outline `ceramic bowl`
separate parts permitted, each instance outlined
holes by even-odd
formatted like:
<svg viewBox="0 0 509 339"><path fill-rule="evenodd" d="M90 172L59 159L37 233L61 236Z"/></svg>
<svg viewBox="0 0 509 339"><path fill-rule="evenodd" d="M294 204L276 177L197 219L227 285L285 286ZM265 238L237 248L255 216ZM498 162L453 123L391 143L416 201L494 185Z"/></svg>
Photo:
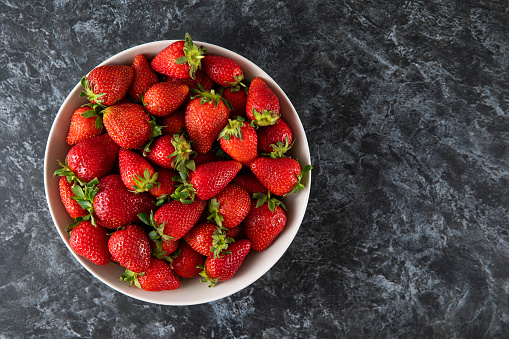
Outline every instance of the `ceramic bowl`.
<svg viewBox="0 0 509 339"><path fill-rule="evenodd" d="M284 202L287 207L288 222L285 228L269 248L261 252L251 251L238 271L232 279L217 284L210 288L198 278L190 279L181 279L181 287L177 290L158 292L148 292L118 280L124 268L113 263L103 266L96 265L75 253L70 246L68 235L64 229L72 220L66 211L59 197L58 177L53 176L53 172L59 167L58 160L64 161L69 148L65 142L72 114L77 108L86 103L86 98L78 96L83 89L78 82L62 104L55 118L47 140L44 165L44 175L45 191L50 211L58 234L79 263L95 277L110 287L130 297L152 303L166 305L190 305L204 303L224 298L249 286L266 273L282 257L297 233L304 216L309 199L311 172L302 179L307 188L285 198ZM208 54L222 55L233 59L241 66L247 81L260 76L276 94L280 102L282 116L291 128L296 141L291 152L292 157L297 158L303 166L310 163L310 154L305 132L295 109L283 91L271 77L251 61L229 50L212 44L196 41L195 44L205 46ZM159 52L176 40L167 40L148 43L133 47L118 53L100 64L118 64L131 65L135 55L144 54L149 61ZM263 288L263 284L256 287Z"/></svg>

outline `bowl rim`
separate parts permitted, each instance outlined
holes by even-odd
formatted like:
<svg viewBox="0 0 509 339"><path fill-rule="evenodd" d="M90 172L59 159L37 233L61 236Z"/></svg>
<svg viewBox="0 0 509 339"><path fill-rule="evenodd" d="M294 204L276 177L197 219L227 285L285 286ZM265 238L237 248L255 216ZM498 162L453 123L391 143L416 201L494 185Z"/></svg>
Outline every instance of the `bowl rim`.
<svg viewBox="0 0 509 339"><path fill-rule="evenodd" d="M251 285L271 269L279 260L287 250L297 233L303 220L308 204L311 185L311 171L304 177L306 187L298 193L302 210L297 212L296 219L291 221L298 224L286 236L286 242L271 251L270 261L263 270L258 270L257 274L249 274L247 279L244 274L243 279L238 278L231 288L221 288L219 292L215 291L209 293L209 297L203 297L196 300L186 301L173 298L168 292L174 292L178 293L179 289L172 291L156 292L162 294L169 295L169 299L154 298L154 292L147 292L134 287L125 288L111 282L96 271L106 267L95 265L79 255L70 247L68 236L57 215L58 210L62 210L63 206L58 195L58 199L55 199L55 187L51 187L60 179L53 176L55 164L50 162L55 162L54 151L54 141L57 136L62 135L62 131L57 129L57 123L67 118L70 122L69 106L74 107L73 111L80 106L75 101L82 89L80 82L78 81L59 108L55 116L46 142L44 160L44 183L46 200L55 227L64 243L79 263L88 270L90 274L111 288L132 298L155 304L177 306L193 305L205 303L225 298ZM297 112L288 97L281 88L266 72L253 62L231 50L209 43L198 41L193 41L198 45L205 46L209 54L222 54L233 57L240 64L248 64L255 70L258 75L264 79L277 95L280 102L284 101L289 107L295 119L294 124L298 128L299 141L304 148L303 157L298 159L303 166L311 163L309 147L304 129ZM135 54L147 54L144 49L161 50L177 40L162 40L149 42L128 48L106 59L95 67L108 64L118 64L117 60ZM230 283L236 279L239 271L233 279L220 283L222 284ZM284 199L295 199L295 194ZM294 125L291 132L294 132ZM58 194L58 184L56 188ZM217 285L212 289L217 289Z"/></svg>

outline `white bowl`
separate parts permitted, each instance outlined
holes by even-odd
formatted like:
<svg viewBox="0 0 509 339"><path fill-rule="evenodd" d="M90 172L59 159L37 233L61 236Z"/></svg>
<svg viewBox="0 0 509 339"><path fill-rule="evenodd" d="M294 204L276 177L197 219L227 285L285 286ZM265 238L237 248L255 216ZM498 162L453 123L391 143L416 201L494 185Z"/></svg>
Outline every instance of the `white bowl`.
<svg viewBox="0 0 509 339"><path fill-rule="evenodd" d="M311 172L302 179L307 188L284 199L288 217L287 225L269 248L262 252L251 251L238 271L232 279L217 284L210 288L198 278L190 279L181 279L181 287L177 290L158 292L148 292L120 281L119 276L125 269L113 263L103 266L96 265L75 253L70 246L68 235L65 231L66 226L72 221L60 200L58 182L59 178L53 176L53 172L59 167L58 160L64 161L69 148L65 142L72 114L77 108L86 103L86 98L78 96L83 88L78 82L58 111L47 140L44 167L44 178L46 197L55 226L63 241L79 262L95 277L112 288L130 297L152 303L166 305L190 305L204 303L220 299L239 291L253 283L270 269L283 255L296 235L304 216L310 192ZM305 132L296 111L287 96L274 80L259 67L247 59L229 50L212 44L195 41L196 44L205 46L208 54L222 55L233 59L241 66L247 81L260 76L276 94L280 103L282 116L291 128L296 142L290 153L304 165L310 164L310 154ZM131 65L135 55L144 54L149 61L160 51L176 40L167 40L143 44L123 51L104 61L99 65L112 64Z"/></svg>

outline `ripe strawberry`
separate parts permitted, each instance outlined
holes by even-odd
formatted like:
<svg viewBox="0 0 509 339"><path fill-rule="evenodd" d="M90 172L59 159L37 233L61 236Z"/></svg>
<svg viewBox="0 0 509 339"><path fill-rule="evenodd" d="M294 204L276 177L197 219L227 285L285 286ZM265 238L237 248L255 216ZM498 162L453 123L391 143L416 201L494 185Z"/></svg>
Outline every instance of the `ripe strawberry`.
<svg viewBox="0 0 509 339"><path fill-rule="evenodd" d="M235 240L226 237L226 229L215 225L209 222L205 222L194 226L189 232L184 235L184 239L194 250L203 255L218 257L230 252L227 252L228 244L233 242Z"/></svg>
<svg viewBox="0 0 509 339"><path fill-rule="evenodd" d="M176 134L172 135L163 135L155 138L150 148L150 152L145 153L146 158L152 163L164 168L171 169L176 169L177 171L186 172L190 169L194 169L194 162L189 158L196 153L191 148L190 143L181 135Z"/></svg>
<svg viewBox="0 0 509 339"><path fill-rule="evenodd" d="M115 142L121 147L131 149L141 148L143 146L150 140L152 129L150 118L141 105L133 103L126 103L108 107L103 112L103 122L107 131Z"/></svg>
<svg viewBox="0 0 509 339"><path fill-rule="evenodd" d="M127 269L126 272L121 275L121 280L126 281L131 283L130 286L134 283L137 287L146 291L157 292L155 291L173 290L180 287L180 280L175 276L170 267L165 260L152 257L148 268L144 272L144 274L138 274Z"/></svg>
<svg viewBox="0 0 509 339"><path fill-rule="evenodd" d="M146 91L142 98L143 105L148 112L154 116L161 117L169 115L173 113L181 106L189 92L189 87L184 84L174 84L170 82L161 82L153 85Z"/></svg>
<svg viewBox="0 0 509 339"><path fill-rule="evenodd" d="M191 248L188 243L182 243L179 249L179 254L173 259L172 264L173 269L175 274L182 278L191 278L199 276L202 269L196 266L203 266L205 262L205 257Z"/></svg>
<svg viewBox="0 0 509 339"><path fill-rule="evenodd" d="M71 180L75 179L83 183L89 182L96 178L100 179L110 172L118 155L119 147L107 133L99 136L89 138L81 141L70 149L66 157L66 164L60 169L55 171L55 175L66 176Z"/></svg>
<svg viewBox="0 0 509 339"><path fill-rule="evenodd" d="M74 199L71 198L76 196L75 195L72 190L73 184L69 182L69 180L64 176L62 176L59 181L59 190L61 199L64 206L66 210L71 217L71 218L75 219L79 217L84 217L90 213L81 207L81 205Z"/></svg>
<svg viewBox="0 0 509 339"><path fill-rule="evenodd" d="M244 78L244 76L241 67L232 59L227 57L216 55L205 55L202 61L203 69L212 80L216 83L222 86L237 86Z"/></svg>
<svg viewBox="0 0 509 339"><path fill-rule="evenodd" d="M245 220L245 233L247 238L251 241L253 250L260 252L266 249L275 239L285 227L287 220L286 214L282 207L282 204L279 200L271 198L262 194L256 194L255 197L261 199L257 201L253 200L251 209Z"/></svg>
<svg viewBox="0 0 509 339"><path fill-rule="evenodd" d="M179 240L171 241L165 241L159 238L155 240L150 240L151 248L152 252L152 256L169 261L171 261L170 255L174 253L179 248L180 242ZM148 238L150 239L150 233Z"/></svg>
<svg viewBox="0 0 509 339"><path fill-rule="evenodd" d="M241 223L241 224L233 228L227 230L226 235L227 238L231 238L235 240L235 241L246 238L245 235L245 227L244 223Z"/></svg>
<svg viewBox="0 0 509 339"><path fill-rule="evenodd" d="M82 78L81 83L85 91L81 92L80 96L87 96L89 100L92 104L97 104L105 106L110 106L114 104L124 97L128 90L133 80L133 70L130 66L120 65L103 65L95 68L85 77Z"/></svg>
<svg viewBox="0 0 509 339"><path fill-rule="evenodd" d="M240 267L251 248L251 242L246 239L241 239L229 245L228 250L232 253L216 258L211 256L207 257L205 264L204 269L200 274L204 277L203 282L209 282L209 287L213 286L219 281L226 281L233 277Z"/></svg>
<svg viewBox="0 0 509 339"><path fill-rule="evenodd" d="M102 127L102 118L98 116L96 112L88 106L84 106L79 108L73 113L68 133L66 139L66 143L71 146L76 145L78 142L88 138L100 135L103 132Z"/></svg>
<svg viewBox="0 0 509 339"><path fill-rule="evenodd" d="M189 34L187 33L184 41L180 40L173 43L168 46L156 55L151 62L151 66L153 70L164 75L179 79L194 78L196 72L201 66L201 60L206 51L205 47L194 44Z"/></svg>
<svg viewBox="0 0 509 339"><path fill-rule="evenodd" d="M108 249L108 235L106 229L94 225L89 221L83 221L73 228L70 234L70 245L75 252L98 265L105 265L109 263L111 259L111 255Z"/></svg>
<svg viewBox="0 0 509 339"><path fill-rule="evenodd" d="M247 118L246 114L247 92L246 87L234 86L236 87L226 87L222 90L221 94L223 98L227 100L231 104L230 113L230 119L236 119L238 115L243 118Z"/></svg>
<svg viewBox="0 0 509 339"><path fill-rule="evenodd" d="M111 229L115 229L137 221L139 213L149 213L155 207L152 196L146 192L135 194L131 192L127 189L122 181L121 176L117 174L111 174L99 180L97 187L98 191L93 198L93 215L98 225Z"/></svg>
<svg viewBox="0 0 509 339"><path fill-rule="evenodd" d="M149 224L154 227L163 240L174 240L182 238L198 221L206 206L206 201L195 199L192 203L186 204L179 201L171 201L162 206L157 210Z"/></svg>
<svg viewBox="0 0 509 339"><path fill-rule="evenodd" d="M159 185L155 185L149 192L153 197L160 199L164 199L171 196L171 194L175 191L176 187L175 184L177 183L172 179L177 176L178 176L178 172L174 170L162 168L163 167L158 167L154 169L157 170L158 175L157 180L159 183Z"/></svg>
<svg viewBox="0 0 509 339"><path fill-rule="evenodd" d="M257 158L258 154L257 147L257 133L255 129L241 117L239 117L235 120L228 119L228 123L218 136L221 148L233 159L240 162L244 165L249 166L252 161Z"/></svg>
<svg viewBox="0 0 509 339"><path fill-rule="evenodd" d="M276 157L281 157L291 146L293 139L293 135L291 129L280 117L275 124L267 126L263 126L257 129L256 131L258 138L258 151L263 152L269 153L274 152Z"/></svg>
<svg viewBox="0 0 509 339"><path fill-rule="evenodd" d="M217 138L219 134L228 122L229 112L229 108L223 101L220 95L215 94L213 90L209 92L202 91L198 93L199 97L193 98L187 106L185 114L185 126L190 138L194 142L193 146L195 150L201 153L206 153L211 149L214 142Z"/></svg>
<svg viewBox="0 0 509 339"><path fill-rule="evenodd" d="M268 86L262 78L256 78L251 81L249 88L246 105L246 114L249 120L253 120L255 125L261 126L265 126L274 124L280 116L280 107L278 98L272 90Z"/></svg>
<svg viewBox="0 0 509 339"><path fill-rule="evenodd" d="M118 263L131 271L139 273L144 272L150 266L151 252L149 239L146 231L140 226L133 224L129 224L123 229L115 231L110 237L108 241L108 248L112 256L112 260Z"/></svg>
<svg viewBox="0 0 509 339"><path fill-rule="evenodd" d="M251 195L254 193L262 193L267 194L268 190L258 179L252 172L246 172L238 175L231 182L243 188Z"/></svg>
<svg viewBox="0 0 509 339"><path fill-rule="evenodd" d="M303 175L311 169L311 166L306 166L302 171L300 164L295 160L291 158L275 158L259 157L250 164L250 169L263 185L271 192L279 196L284 196L304 188L304 185L300 183Z"/></svg>
<svg viewBox="0 0 509 339"><path fill-rule="evenodd" d="M219 226L229 229L237 226L242 222L249 212L251 207L251 199L249 193L239 186L232 183L230 183L215 196L214 198L210 199L208 209L210 214L209 219Z"/></svg>
<svg viewBox="0 0 509 339"><path fill-rule="evenodd" d="M137 101L141 101L142 96L148 88L155 84L159 81L157 74L152 70L145 56L139 53L134 59L132 64L133 74L133 79L131 84L128 90L129 95Z"/></svg>
<svg viewBox="0 0 509 339"><path fill-rule="evenodd" d="M185 115L183 111L178 110L170 115L162 117L158 120L158 125L163 126L161 129L162 135L166 135L181 134L185 129Z"/></svg>
<svg viewBox="0 0 509 339"><path fill-rule="evenodd" d="M121 177L124 184L127 188L135 193L138 193L152 190L155 187L160 185L158 181L158 174L150 163L141 155L129 149L121 148L119 151L119 168Z"/></svg>
<svg viewBox="0 0 509 339"><path fill-rule="evenodd" d="M202 200L207 200L213 197L223 189L236 175L242 167L241 162L233 161L219 161L206 163L196 167L196 169L190 173L189 178L190 183L196 192L196 197Z"/></svg>

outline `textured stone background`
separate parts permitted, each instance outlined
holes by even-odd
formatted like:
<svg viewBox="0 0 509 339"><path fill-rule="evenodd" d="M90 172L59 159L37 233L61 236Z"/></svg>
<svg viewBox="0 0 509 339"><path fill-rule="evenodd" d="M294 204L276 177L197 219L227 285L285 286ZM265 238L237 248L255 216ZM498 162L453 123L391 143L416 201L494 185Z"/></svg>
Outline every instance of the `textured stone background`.
<svg viewBox="0 0 509 339"><path fill-rule="evenodd" d="M3 0L0 4L0 195L2 212L0 216L0 337L109 337L264 338L493 338L509 336L509 237L508 222L509 194L509 87L509 13L503 1L351 1L133 1L62 1ZM101 61L127 48L150 41L182 38L187 31L194 39L224 46L257 63L281 85L300 115L308 136L314 168L311 198L303 224L288 252L267 274L251 286L223 300L191 307L169 307L152 305L123 296L90 276L70 254L56 233L45 200L43 184L43 158L46 139L58 107L81 77Z"/></svg>

